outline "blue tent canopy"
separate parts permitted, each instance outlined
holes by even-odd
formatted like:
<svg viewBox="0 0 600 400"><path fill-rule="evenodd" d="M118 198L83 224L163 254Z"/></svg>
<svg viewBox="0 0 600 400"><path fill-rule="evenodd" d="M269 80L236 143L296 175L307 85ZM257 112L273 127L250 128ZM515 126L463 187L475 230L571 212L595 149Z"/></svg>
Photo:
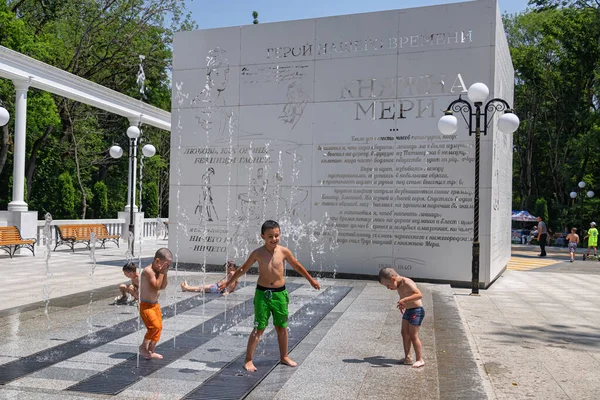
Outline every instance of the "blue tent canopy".
<svg viewBox="0 0 600 400"><path fill-rule="evenodd" d="M511 218L513 221L526 222L532 222L536 221L537 217L533 216L529 212L525 210L520 210L522 211L512 211L512 215Z"/></svg>

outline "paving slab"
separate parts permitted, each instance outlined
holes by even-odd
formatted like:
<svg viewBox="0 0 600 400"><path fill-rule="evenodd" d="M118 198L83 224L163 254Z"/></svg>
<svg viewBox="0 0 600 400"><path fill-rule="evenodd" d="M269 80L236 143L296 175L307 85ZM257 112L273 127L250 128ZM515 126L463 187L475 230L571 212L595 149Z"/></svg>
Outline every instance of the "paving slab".
<svg viewBox="0 0 600 400"><path fill-rule="evenodd" d="M420 283L426 315L420 334L426 365L420 370L396 363L402 358L401 315L396 308L397 294L372 281L323 279L323 287L349 287L350 291L302 340L290 354L299 364L296 369L278 364L246 398L253 399L312 399L330 397L342 399L397 399L418 397L424 399L487 398L485 382L472 345L458 295L449 286ZM7 261L5 268L11 271L11 289L0 293L0 300L11 298L11 302L0 304L0 333L6 340L0 346L0 365L33 355L51 353L53 348L88 335L90 348L75 356L50 362L40 369L0 386L0 399L95 399L109 397L64 390L135 357L144 330L131 332L95 347L94 336L100 331L137 317L137 307L112 305L119 283L127 281L120 270L126 258L124 249L97 250L98 263L94 266L85 251L52 253L49 262L50 276L45 275L46 261L41 251L37 257L19 257ZM185 332L219 315L226 315L252 298L256 277L249 275L243 278L240 289L230 296L196 304L165 319L161 343L173 343L174 349L191 344L205 334L211 334L212 338L184 355L177 355L171 363L152 370L117 395L108 396L117 399L181 399L203 382L223 370L245 352L246 342L253 325L251 303L248 317L240 320L228 329L180 336ZM503 307L523 307L508 291L500 291L497 299L482 297L480 304L473 304L473 311L484 315L472 326L474 334L494 338L508 316L504 313L486 314L485 309L503 300ZM179 283L185 279L194 284L219 280L222 274L175 270L169 274L169 286L160 296L161 307L173 306L197 294L180 292ZM301 286L291 295L290 314L301 311L309 317L313 311L307 305L319 294L304 279L292 277L287 282ZM538 320L547 320L556 301L539 292L536 313ZM259 345L255 356L265 358L278 348L275 338L267 336ZM600 358L595 346L589 345L585 365L594 365ZM159 247L167 243L155 242L142 248L144 261ZM503 341L490 341L489 357L502 350ZM579 345L577 341L592 341L594 336L580 336L569 342L561 342L567 346ZM526 330L526 319L514 322L514 329ZM582 306L577 312L593 314L595 308ZM302 325L301 319L289 325L292 333ZM509 344L520 339L507 334L502 340ZM541 332L549 337L567 328L556 325L557 332ZM563 391L577 395L577 387L568 387ZM397 391L399 382L411 391ZM32 264L32 268L24 270L23 263ZM555 371L550 368L547 375L552 378ZM509 387L506 396L515 393Z"/></svg>

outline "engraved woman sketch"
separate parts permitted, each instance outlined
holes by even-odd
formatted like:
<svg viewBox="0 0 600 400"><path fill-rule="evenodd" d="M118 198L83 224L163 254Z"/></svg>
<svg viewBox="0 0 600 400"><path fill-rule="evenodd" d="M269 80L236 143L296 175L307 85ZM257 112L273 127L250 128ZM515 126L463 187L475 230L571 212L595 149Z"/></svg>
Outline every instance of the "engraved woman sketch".
<svg viewBox="0 0 600 400"><path fill-rule="evenodd" d="M214 213L214 218L218 220L218 214L217 214L212 195L211 178L215 173L214 167L209 167L206 172L202 176L202 193L197 206L196 205L195 214L200 214L200 219L204 218L206 212L207 221L213 222L213 215Z"/></svg>
<svg viewBox="0 0 600 400"><path fill-rule="evenodd" d="M208 51L206 59L207 63L206 81L204 89L192 100L192 106L196 108L195 117L202 128L217 138L224 136L228 126L229 119L232 115L232 111L226 108L224 93L227 87L229 71L229 64L226 51L218 47Z"/></svg>

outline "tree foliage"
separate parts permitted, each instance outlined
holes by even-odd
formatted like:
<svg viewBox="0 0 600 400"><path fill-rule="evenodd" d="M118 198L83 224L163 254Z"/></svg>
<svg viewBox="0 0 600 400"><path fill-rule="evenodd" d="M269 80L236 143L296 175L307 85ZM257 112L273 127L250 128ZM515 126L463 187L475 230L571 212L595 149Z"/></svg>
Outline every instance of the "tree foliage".
<svg viewBox="0 0 600 400"><path fill-rule="evenodd" d="M110 218L108 214L108 204L107 187L105 183L101 181L99 181L94 184L93 203L93 218Z"/></svg>
<svg viewBox="0 0 600 400"><path fill-rule="evenodd" d="M142 193L142 208L147 218L154 218L159 216L158 213L159 209L158 204L158 186L156 182L149 182L145 187Z"/></svg>
<svg viewBox="0 0 600 400"><path fill-rule="evenodd" d="M51 209L54 211L53 216L56 219L70 219L74 217L75 213L75 189L73 185L73 181L71 175L66 171L59 175L55 193L53 197L56 201Z"/></svg>
<svg viewBox="0 0 600 400"><path fill-rule="evenodd" d="M173 31L193 29L183 0L10 0L0 2L0 44L88 80L166 110L170 109L170 71L172 59L171 46ZM47 212L70 218L83 218L92 216L112 217L126 205L128 162L127 156L115 161L109 157L108 150L112 144L119 144L127 154L128 142L125 132L130 123L127 119L74 101L30 88L28 94L26 175L29 209L40 211L40 216ZM157 147L156 161L148 164L144 171L144 184L154 182L158 187L169 173L169 133L152 127L144 127L142 139L152 142ZM0 186L7 188L12 171L12 150L13 124L9 123L5 129L0 130ZM0 96L9 112L14 115L14 87L10 81L0 79ZM73 190L74 209L66 208L59 196L68 181L65 174L70 175ZM145 79L143 91L136 79L140 64L140 55L144 56L143 65ZM0 190L0 206L5 206L11 199L11 194ZM100 183L106 188L106 194L102 192ZM162 212L169 208L163 203Z"/></svg>
<svg viewBox="0 0 600 400"><path fill-rule="evenodd" d="M519 209L533 209L541 198L548 204L548 223L560 231L565 226L585 226L590 218L597 218L600 203L597 198L587 199L584 192L577 190L578 200L574 202L569 195L580 181L584 181L600 195L598 172L600 168L600 119L599 108L600 80L600 11L596 2L574 1L535 0L530 3L534 8L525 13L505 16L504 22L515 70L515 108L522 122L514 137L515 153L513 199L519 199Z"/></svg>

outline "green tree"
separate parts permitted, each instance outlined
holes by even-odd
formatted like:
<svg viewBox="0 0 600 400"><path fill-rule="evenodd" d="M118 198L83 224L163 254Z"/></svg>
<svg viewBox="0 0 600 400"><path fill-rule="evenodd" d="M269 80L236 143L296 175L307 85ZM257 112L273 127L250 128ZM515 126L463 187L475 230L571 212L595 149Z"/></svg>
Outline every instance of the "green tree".
<svg viewBox="0 0 600 400"><path fill-rule="evenodd" d="M534 209L534 215L538 217L540 217L548 224L548 220L549 216L548 215L548 207L547 202L546 200L542 198L538 198L535 202Z"/></svg>
<svg viewBox="0 0 600 400"><path fill-rule="evenodd" d="M93 201L92 205L93 209L93 214L94 218L106 218L108 215L108 194L107 187L105 183L101 181L94 183Z"/></svg>
<svg viewBox="0 0 600 400"><path fill-rule="evenodd" d="M170 42L174 31L194 29L182 0L57 0L40 2L36 0L15 0L0 3L0 44L79 76L166 110L170 110L170 68L172 57ZM125 118L31 88L29 92L26 172L30 209L53 213L59 199L54 197L60 193L56 170L70 173L76 189L76 212L73 217L85 217L97 181L107 182L109 215L121 210L126 202L127 159L113 160L108 156L108 148L115 143L126 149L128 145L125 133L129 123ZM12 168L10 153L12 131L7 127L0 131L0 186L7 187ZM169 150L163 146L154 157L160 160L154 169L148 170L149 178L157 180L168 172ZM0 80L0 98L7 99L5 107L14 115L14 89L10 81ZM168 142L169 132L147 127L144 134L152 136L152 143ZM144 55L145 88L142 93L136 80L140 59L139 54ZM4 190L0 190L0 206L11 200Z"/></svg>
<svg viewBox="0 0 600 400"><path fill-rule="evenodd" d="M258 15L259 15L257 11L253 11L252 14L253 20L253 24L257 24L259 23L258 19Z"/></svg>
<svg viewBox="0 0 600 400"><path fill-rule="evenodd" d="M158 199L158 185L154 182L149 182L144 186L142 194L142 210L147 218L155 218L159 216Z"/></svg>
<svg viewBox="0 0 600 400"><path fill-rule="evenodd" d="M550 223L565 223L573 219L569 194L579 181L583 179L593 187L594 177L590 177L590 172L600 170L600 116L599 112L600 84L599 74L600 66L600 15L596 3L581 1L566 1L562 2L538 0L530 3L536 5L535 10L503 18L515 69L515 108L522 122L514 137L515 146L513 196L521 199L519 208L526 209L532 206L532 201L538 198L547 199L549 219ZM584 205L584 214L595 206L595 216L598 212L598 199L593 199Z"/></svg>
<svg viewBox="0 0 600 400"><path fill-rule="evenodd" d="M58 200L53 208L54 212L53 216L56 219L70 219L74 217L75 213L75 190L71 176L68 172L64 172L59 175L58 180L57 192L54 197Z"/></svg>

